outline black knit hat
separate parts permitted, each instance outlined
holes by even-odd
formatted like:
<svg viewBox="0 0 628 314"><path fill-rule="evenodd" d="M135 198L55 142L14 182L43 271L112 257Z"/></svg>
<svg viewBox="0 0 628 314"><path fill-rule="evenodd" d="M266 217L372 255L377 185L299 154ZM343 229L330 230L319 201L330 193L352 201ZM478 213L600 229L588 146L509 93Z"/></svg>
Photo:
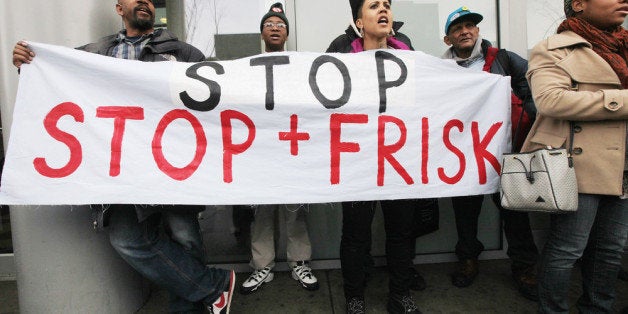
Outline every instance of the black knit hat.
<svg viewBox="0 0 628 314"><path fill-rule="evenodd" d="M351 8L353 19L353 21L356 21L358 18L358 13L364 1L365 0L349 0ZM389 0L390 3L392 3L392 0Z"/></svg>
<svg viewBox="0 0 628 314"><path fill-rule="evenodd" d="M283 20L286 25L286 30L288 35L289 33L289 23L284 11L283 6L280 2L277 2L270 7L269 12L264 15L261 20L260 25L260 32L262 32L263 28L264 21L269 18L269 17L274 16L278 17Z"/></svg>

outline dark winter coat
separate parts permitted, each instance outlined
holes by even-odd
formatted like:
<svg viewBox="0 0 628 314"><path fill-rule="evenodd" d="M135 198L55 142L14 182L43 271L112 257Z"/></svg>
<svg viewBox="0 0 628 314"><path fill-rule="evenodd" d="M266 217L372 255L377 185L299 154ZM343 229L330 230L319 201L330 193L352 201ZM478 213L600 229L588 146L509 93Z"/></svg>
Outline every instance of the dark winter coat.
<svg viewBox="0 0 628 314"><path fill-rule="evenodd" d="M178 40L176 36L167 30L161 29L154 30L153 38L144 47L138 60L147 62L168 61L193 62L203 62L205 58L202 52L193 46L184 42ZM117 38L118 34L114 34L102 38L96 42L79 47L77 49L102 55L111 56L113 48L118 44Z"/></svg>
<svg viewBox="0 0 628 314"><path fill-rule="evenodd" d="M330 53L336 52L339 53L347 53L351 52L351 44L358 36L355 32L351 24L345 31L345 33L341 35L334 39L325 52ZM410 50L414 50L411 44L411 40L404 34L398 32L404 23L403 22L395 21L393 24L393 29L395 33L395 38L408 46Z"/></svg>

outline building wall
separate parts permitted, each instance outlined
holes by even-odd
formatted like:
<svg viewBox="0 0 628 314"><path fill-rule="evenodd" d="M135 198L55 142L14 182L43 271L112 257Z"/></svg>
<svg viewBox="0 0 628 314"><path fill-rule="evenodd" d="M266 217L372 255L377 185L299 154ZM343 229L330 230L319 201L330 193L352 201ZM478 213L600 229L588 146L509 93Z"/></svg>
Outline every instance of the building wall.
<svg viewBox="0 0 628 314"><path fill-rule="evenodd" d="M5 132L5 145L8 137L10 123L9 122L16 93L18 76L15 68L12 63L12 56L11 52L16 42L20 40L25 40L72 47L76 47L117 31L121 28L121 21L115 12L115 1L89 0L64 0L54 1L32 0L23 0L19 1L0 1L0 55L0 87L3 91L0 95L0 105L2 109L2 122Z"/></svg>

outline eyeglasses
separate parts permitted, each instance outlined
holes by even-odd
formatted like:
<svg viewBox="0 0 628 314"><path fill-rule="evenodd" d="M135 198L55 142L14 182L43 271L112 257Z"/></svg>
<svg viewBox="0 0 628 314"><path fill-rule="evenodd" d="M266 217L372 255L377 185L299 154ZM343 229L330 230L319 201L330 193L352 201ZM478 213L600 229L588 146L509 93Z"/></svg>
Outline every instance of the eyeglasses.
<svg viewBox="0 0 628 314"><path fill-rule="evenodd" d="M279 23L265 22L267 23L263 23L263 27L266 28L272 28L276 27L280 29L284 29L288 27L287 26L285 23Z"/></svg>

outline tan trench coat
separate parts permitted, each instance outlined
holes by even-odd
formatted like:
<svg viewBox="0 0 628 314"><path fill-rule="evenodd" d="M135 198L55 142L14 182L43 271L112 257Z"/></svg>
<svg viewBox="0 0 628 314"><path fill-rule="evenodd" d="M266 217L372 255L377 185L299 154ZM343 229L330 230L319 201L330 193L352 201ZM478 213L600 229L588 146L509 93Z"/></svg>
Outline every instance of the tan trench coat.
<svg viewBox="0 0 628 314"><path fill-rule="evenodd" d="M626 120L628 120L628 89L623 89L618 77L606 61L591 49L591 44L573 32L565 31L540 42L531 53L527 75L538 112L537 118L523 146L522 151L529 151L548 146L555 147L568 146L570 130L569 121L575 121L573 153L579 193L614 195L621 195L626 145Z"/></svg>

